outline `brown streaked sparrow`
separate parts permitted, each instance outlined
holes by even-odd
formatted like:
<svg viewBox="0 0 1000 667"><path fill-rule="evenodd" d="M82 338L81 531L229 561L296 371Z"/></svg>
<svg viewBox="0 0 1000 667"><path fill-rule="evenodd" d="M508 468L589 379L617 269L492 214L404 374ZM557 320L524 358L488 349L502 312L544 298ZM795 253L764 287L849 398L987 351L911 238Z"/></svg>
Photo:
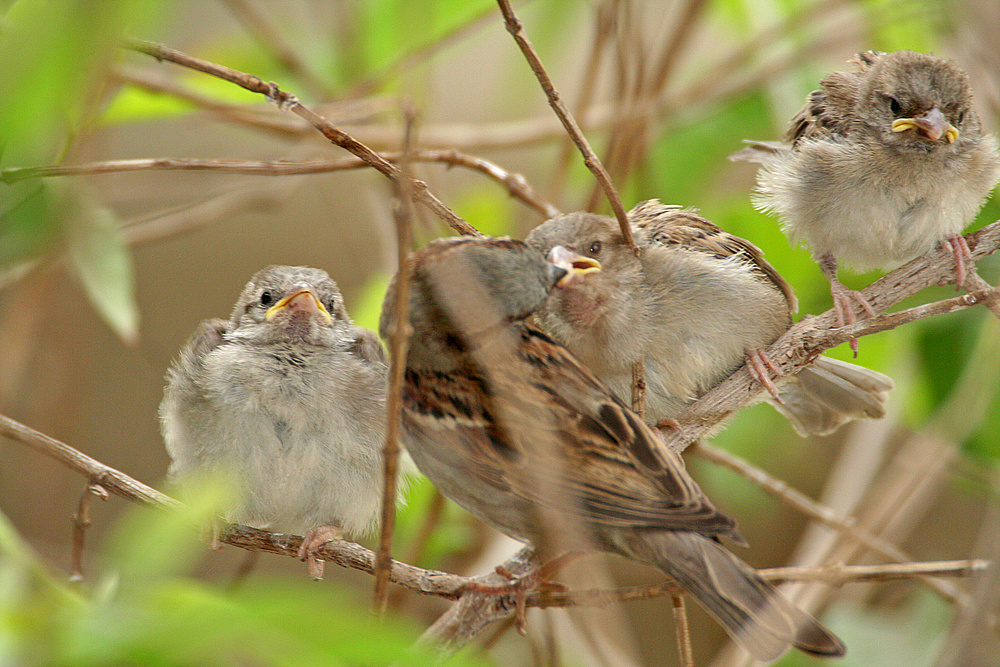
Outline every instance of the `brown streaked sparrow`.
<svg viewBox="0 0 1000 667"><path fill-rule="evenodd" d="M410 320L413 330L404 379L402 437L415 463L439 490L482 520L514 538L531 543L545 556L566 550L596 549L619 554L660 568L701 603L739 643L760 659L774 659L792 645L819 655L843 655L844 646L806 613L792 605L754 571L719 543L720 536L741 540L730 518L716 510L687 473L681 458L664 447L655 432L630 411L607 387L564 348L523 320L542 304L551 288L577 276L544 260L541 254L514 239L458 237L435 242L414 254L410 276ZM386 335L394 326L395 279L384 300L380 329Z"/></svg>

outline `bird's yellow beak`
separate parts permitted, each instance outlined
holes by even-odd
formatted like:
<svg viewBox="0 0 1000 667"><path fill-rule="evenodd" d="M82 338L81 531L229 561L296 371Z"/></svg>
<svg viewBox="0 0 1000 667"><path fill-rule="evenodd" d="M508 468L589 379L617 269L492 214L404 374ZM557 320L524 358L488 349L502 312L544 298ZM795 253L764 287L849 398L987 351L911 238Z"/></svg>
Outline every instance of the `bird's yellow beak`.
<svg viewBox="0 0 1000 667"><path fill-rule="evenodd" d="M936 106L925 113L912 118L900 118L895 120L891 127L894 132L901 132L914 129L924 134L931 141L936 143L943 135L948 143L953 143L959 136L959 131L951 124L947 120L944 115Z"/></svg>
<svg viewBox="0 0 1000 667"><path fill-rule="evenodd" d="M599 262L592 258L580 255L558 244L549 250L547 260L556 266L564 269L567 273L557 282L556 287L564 287L577 280L582 280L585 275L592 273L600 272L601 266Z"/></svg>
<svg viewBox="0 0 1000 667"><path fill-rule="evenodd" d="M311 288L304 284L294 285L285 297L280 300L266 311L265 318L269 321L280 311L287 308L298 310L308 313L321 315L328 325L332 323L332 317Z"/></svg>

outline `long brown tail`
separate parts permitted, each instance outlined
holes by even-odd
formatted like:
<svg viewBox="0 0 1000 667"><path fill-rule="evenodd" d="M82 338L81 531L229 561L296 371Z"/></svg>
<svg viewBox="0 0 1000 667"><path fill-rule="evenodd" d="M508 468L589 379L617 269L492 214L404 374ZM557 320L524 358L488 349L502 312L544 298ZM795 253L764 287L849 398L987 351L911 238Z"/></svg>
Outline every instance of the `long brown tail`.
<svg viewBox="0 0 1000 667"><path fill-rule="evenodd" d="M714 540L698 533L658 531L641 532L637 531L625 537L619 546L630 556L658 567L694 598L715 618L722 624L730 636L758 660L770 661L776 659L792 646L812 654L825 657L843 656L846 650L842 642L809 615L789 602L770 584L759 576L756 571Z"/></svg>

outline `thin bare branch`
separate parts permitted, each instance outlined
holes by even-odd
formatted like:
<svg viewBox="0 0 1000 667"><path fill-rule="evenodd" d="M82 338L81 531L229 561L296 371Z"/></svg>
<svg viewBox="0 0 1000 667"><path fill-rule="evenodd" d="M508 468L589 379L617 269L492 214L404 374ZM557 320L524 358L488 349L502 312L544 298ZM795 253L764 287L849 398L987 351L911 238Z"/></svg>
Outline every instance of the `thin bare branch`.
<svg viewBox="0 0 1000 667"><path fill-rule="evenodd" d="M390 569L392 536L395 525L396 483L400 445L400 430L402 411L402 392L407 356L412 329L409 323L409 271L412 236L413 194L409 170L415 114L411 108L405 111L409 131L405 133L400 168L402 177L396 181L396 191L394 216L397 234L397 290L392 305L394 317L390 338L390 362L386 414L386 436L383 450L384 466L384 486L380 542L375 562L373 606L377 614L384 614L388 604L388 584Z"/></svg>
<svg viewBox="0 0 1000 667"><path fill-rule="evenodd" d="M279 109L293 113L306 120L332 143L350 152L393 181L400 177L399 170L368 147L333 125L311 109L301 104L294 95L283 91L273 82L268 83L253 75L197 58L159 44L134 39L127 42L128 47L139 52L217 77L264 96L277 105ZM463 234L482 236L479 232L456 214L433 195L422 181L411 179L415 198L431 210L454 229Z"/></svg>
<svg viewBox="0 0 1000 667"><path fill-rule="evenodd" d="M371 165L358 158L344 158L320 160L279 160L267 161L185 158L148 158L144 159L115 160L71 165L52 165L40 167L7 168L0 170L0 181L10 183L33 178L91 175L143 171L209 171L260 176L289 176L326 173L366 168ZM559 209L543 199L530 185L524 175L508 171L486 159L449 149L413 151L411 162L436 163L464 167L481 173L505 186L509 195L518 199L547 218L559 215ZM387 162L396 163L401 159L399 152L379 153Z"/></svg>
<svg viewBox="0 0 1000 667"><path fill-rule="evenodd" d="M838 531L845 536L885 558L896 563L905 563L913 559L898 547L865 529L858 526L855 517L837 515L832 509L814 501L776 477L738 457L701 441L689 450L713 462L733 470L782 502L801 512L806 516ZM924 582L946 600L961 605L965 603L967 595L941 581L927 578Z"/></svg>
<svg viewBox="0 0 1000 667"><path fill-rule="evenodd" d="M174 499L88 456L64 443L39 432L4 415L0 415L0 435L28 446L66 465L88 479L90 483L99 485L108 491L127 499L146 505L170 509L180 509L183 505Z"/></svg>
<svg viewBox="0 0 1000 667"><path fill-rule="evenodd" d="M897 563L874 565L856 565L832 564L816 567L781 567L761 569L757 571L764 579L774 583L797 581L822 582L834 587L857 582L910 580L925 577L966 577L980 574L991 567L991 561L980 559ZM544 608L575 605L604 606L611 604L659 598L677 593L681 590L672 583L613 589L593 589L573 591L550 591L529 597L528 605Z"/></svg>
<svg viewBox="0 0 1000 667"><path fill-rule="evenodd" d="M91 523L89 512L92 499L96 496L106 501L109 497L108 491L98 484L88 483L79 500L77 509L72 518L73 531L70 574L70 582L79 582L84 580L83 567L83 553L86 532Z"/></svg>
<svg viewBox="0 0 1000 667"><path fill-rule="evenodd" d="M678 650L681 664L684 667L694 667L694 657L689 624L685 606L684 594L674 593L672 596L672 606L675 623L675 629L678 646Z"/></svg>
<svg viewBox="0 0 1000 667"><path fill-rule="evenodd" d="M551 107L559 118L567 133L571 136L583 155L585 164L601 185L615 214L627 244L638 257L639 250L631 233L628 219L620 198L601 162L590 146L575 119L566 107L526 34L523 25L517 17L508 0L497 0L504 18L507 30L515 40L544 91Z"/></svg>

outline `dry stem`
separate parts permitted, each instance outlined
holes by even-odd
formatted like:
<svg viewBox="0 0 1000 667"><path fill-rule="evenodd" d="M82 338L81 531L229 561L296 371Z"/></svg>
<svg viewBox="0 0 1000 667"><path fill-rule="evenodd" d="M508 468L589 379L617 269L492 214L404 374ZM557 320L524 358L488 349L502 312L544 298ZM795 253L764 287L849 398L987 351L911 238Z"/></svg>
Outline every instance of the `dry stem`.
<svg viewBox="0 0 1000 667"><path fill-rule="evenodd" d="M142 171L207 171L264 176L283 176L325 173L365 168L371 165L359 158L296 161L290 160L263 161L184 158L146 158L144 159L116 160L70 165L51 165L39 167L7 168L0 171L0 182L11 183L31 178L88 175ZM480 172L504 186L509 194L548 218L559 214L560 210L542 198L521 174L507 171L498 165L483 158L462 153L453 149L413 151L410 162L441 163L451 166L459 166ZM396 163L400 160L400 152L379 153L387 162Z"/></svg>
<svg viewBox="0 0 1000 667"><path fill-rule="evenodd" d="M311 109L301 104L294 95L283 91L273 82L265 82L258 77L188 55L162 45L140 40L128 40L129 48L149 55L159 60L164 60L220 78L262 95L277 105L279 109L293 113L303 118L324 135L330 142L347 150L387 177L394 181L400 178L400 170L366 146L330 123ZM459 233L480 236L479 232L456 214L432 194L424 182L410 179L415 199L421 202Z"/></svg>

